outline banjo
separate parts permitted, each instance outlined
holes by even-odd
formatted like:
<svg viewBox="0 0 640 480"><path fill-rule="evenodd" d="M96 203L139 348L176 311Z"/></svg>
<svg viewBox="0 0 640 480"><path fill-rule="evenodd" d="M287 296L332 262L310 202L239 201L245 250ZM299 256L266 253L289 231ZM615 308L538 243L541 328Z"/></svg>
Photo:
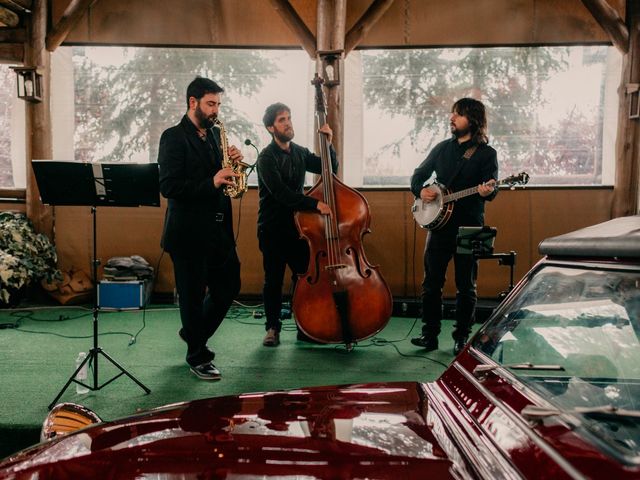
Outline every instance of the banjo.
<svg viewBox="0 0 640 480"><path fill-rule="evenodd" d="M444 185L434 182L424 187L436 192L437 196L432 202L426 202L419 198L416 199L411 209L415 221L423 228L430 230L437 230L443 227L447 223L451 216L453 211L455 201L474 194L478 192L478 187L476 186L452 193ZM524 185L528 183L529 176L525 171L498 181L492 180L489 182L495 186L504 185L508 185L512 187L516 185Z"/></svg>

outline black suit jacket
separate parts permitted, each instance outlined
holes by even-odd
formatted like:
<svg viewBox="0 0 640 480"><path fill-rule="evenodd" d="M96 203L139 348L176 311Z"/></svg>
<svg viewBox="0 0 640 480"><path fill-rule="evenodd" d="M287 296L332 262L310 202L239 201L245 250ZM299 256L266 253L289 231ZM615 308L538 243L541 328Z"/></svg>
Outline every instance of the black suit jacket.
<svg viewBox="0 0 640 480"><path fill-rule="evenodd" d="M161 245L167 252L184 256L199 256L209 252L215 255L226 255L234 246L230 198L224 195L222 188L216 189L213 183L213 177L221 168L222 155L219 146L219 129L213 129L208 132L206 142L200 138L195 127L186 114L179 124L164 131L161 137L158 156L160 192L168 199L168 207L166 213Z"/></svg>

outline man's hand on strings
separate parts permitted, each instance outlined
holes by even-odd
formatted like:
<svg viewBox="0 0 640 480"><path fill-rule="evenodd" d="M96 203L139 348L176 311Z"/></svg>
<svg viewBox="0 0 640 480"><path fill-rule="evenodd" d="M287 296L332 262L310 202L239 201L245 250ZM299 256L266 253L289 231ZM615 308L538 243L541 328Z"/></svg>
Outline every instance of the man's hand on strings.
<svg viewBox="0 0 640 480"><path fill-rule="evenodd" d="M328 204L327 204L323 202L319 201L316 208L322 215L331 215L331 210Z"/></svg>
<svg viewBox="0 0 640 480"><path fill-rule="evenodd" d="M321 133L326 135L328 141L331 145L332 141L333 133L331 127L326 123L320 127L318 131Z"/></svg>
<svg viewBox="0 0 640 480"><path fill-rule="evenodd" d="M496 182L493 178L492 180L483 183L478 186L478 192L481 197L486 197L490 195L494 191Z"/></svg>

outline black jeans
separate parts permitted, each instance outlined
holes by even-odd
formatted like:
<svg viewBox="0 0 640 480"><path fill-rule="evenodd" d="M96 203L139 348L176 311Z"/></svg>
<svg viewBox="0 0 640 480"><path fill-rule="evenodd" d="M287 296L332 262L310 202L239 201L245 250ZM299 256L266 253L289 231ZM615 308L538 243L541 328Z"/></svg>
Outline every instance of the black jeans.
<svg viewBox="0 0 640 480"><path fill-rule="evenodd" d="M263 255L264 282L263 291L263 299L266 319L265 330L273 329L281 331L281 323L280 319L282 304L282 289L285 271L287 264L292 272L292 281L294 285L298 275L306 272L309 260L309 249L306 241L299 238L297 232L274 232L261 228L258 231L259 247Z"/></svg>
<svg viewBox="0 0 640 480"><path fill-rule="evenodd" d="M457 290L455 316L456 323L452 334L454 339L466 339L470 332L474 317L477 300L476 286L477 274L477 260L470 254L456 254L456 236L455 232L430 232L424 256L424 273L422 300L423 310L422 319L423 323L422 334L429 337L436 338L441 331L442 309L442 290L446 280L446 273L449 262L453 257L455 269L455 281Z"/></svg>
<svg viewBox="0 0 640 480"><path fill-rule="evenodd" d="M207 341L211 338L222 322L232 303L240 291L240 264L235 248L229 251L227 258L220 258L210 255L204 258L191 255L182 255L171 253L174 268L176 288L179 298L179 304L183 335L188 344L186 360L189 365L196 366L213 360L216 354L207 347Z"/></svg>

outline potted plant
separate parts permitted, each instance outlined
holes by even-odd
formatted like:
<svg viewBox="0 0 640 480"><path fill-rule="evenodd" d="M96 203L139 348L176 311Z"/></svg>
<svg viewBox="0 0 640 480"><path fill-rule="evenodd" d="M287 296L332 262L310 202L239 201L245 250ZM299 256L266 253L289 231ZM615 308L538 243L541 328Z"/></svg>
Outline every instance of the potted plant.
<svg viewBox="0 0 640 480"><path fill-rule="evenodd" d="M23 213L15 212L0 212L0 306L16 306L30 284L37 281L44 280L48 282L63 278L57 267L57 257L55 247L45 235L36 233L31 222Z"/></svg>

